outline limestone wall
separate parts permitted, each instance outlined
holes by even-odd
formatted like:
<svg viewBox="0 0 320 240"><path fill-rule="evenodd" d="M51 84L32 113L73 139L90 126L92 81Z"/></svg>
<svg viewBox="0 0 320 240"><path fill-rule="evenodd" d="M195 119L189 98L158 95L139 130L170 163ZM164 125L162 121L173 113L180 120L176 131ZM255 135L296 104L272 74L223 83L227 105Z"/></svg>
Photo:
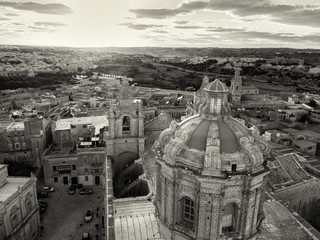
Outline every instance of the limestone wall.
<svg viewBox="0 0 320 240"><path fill-rule="evenodd" d="M291 208L298 213L311 224L319 230L320 222L320 179L312 179L312 180L305 182L289 187L276 191L276 196L283 200L284 203L288 203L290 208Z"/></svg>

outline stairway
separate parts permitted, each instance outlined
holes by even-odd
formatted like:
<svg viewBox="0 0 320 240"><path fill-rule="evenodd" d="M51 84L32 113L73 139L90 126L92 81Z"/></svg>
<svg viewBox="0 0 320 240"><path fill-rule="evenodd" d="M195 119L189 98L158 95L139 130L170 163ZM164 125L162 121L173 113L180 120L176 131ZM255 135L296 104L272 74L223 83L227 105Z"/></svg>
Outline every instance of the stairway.
<svg viewBox="0 0 320 240"><path fill-rule="evenodd" d="M122 175L123 176L131 170L138 164L141 164L141 158L140 158L136 160L124 169L119 173L118 179L121 179Z"/></svg>
<svg viewBox="0 0 320 240"><path fill-rule="evenodd" d="M133 188L142 181L143 178L145 178L145 174L144 173L142 174L136 179L128 185L121 190L117 195L118 198L120 198Z"/></svg>

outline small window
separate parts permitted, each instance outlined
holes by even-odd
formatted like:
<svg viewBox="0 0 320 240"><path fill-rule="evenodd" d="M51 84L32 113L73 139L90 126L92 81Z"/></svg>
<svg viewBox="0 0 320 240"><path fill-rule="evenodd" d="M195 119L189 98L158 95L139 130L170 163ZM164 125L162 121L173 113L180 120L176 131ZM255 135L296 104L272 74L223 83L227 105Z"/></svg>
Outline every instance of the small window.
<svg viewBox="0 0 320 240"><path fill-rule="evenodd" d="M88 172L88 168L85 168L84 171L87 172Z"/></svg>
<svg viewBox="0 0 320 240"><path fill-rule="evenodd" d="M71 128L76 128L76 126L71 124Z"/></svg>
<svg viewBox="0 0 320 240"><path fill-rule="evenodd" d="M76 170L76 165L72 165L72 170Z"/></svg>
<svg viewBox="0 0 320 240"><path fill-rule="evenodd" d="M314 147L311 146L307 148L309 149L307 150L310 150Z"/></svg>
<svg viewBox="0 0 320 240"><path fill-rule="evenodd" d="M15 143L15 149L20 150L21 149L20 144L21 143Z"/></svg>
<svg viewBox="0 0 320 240"><path fill-rule="evenodd" d="M237 164L232 164L231 169L232 172L236 172L237 170Z"/></svg>
<svg viewBox="0 0 320 240"><path fill-rule="evenodd" d="M85 181L88 181L88 176L85 176Z"/></svg>
<svg viewBox="0 0 320 240"><path fill-rule="evenodd" d="M87 128L87 125L83 125L83 128Z"/></svg>
<svg viewBox="0 0 320 240"><path fill-rule="evenodd" d="M58 182L58 177L54 177L54 182Z"/></svg>
<svg viewBox="0 0 320 240"><path fill-rule="evenodd" d="M56 166L52 166L53 171L57 171L57 170Z"/></svg>

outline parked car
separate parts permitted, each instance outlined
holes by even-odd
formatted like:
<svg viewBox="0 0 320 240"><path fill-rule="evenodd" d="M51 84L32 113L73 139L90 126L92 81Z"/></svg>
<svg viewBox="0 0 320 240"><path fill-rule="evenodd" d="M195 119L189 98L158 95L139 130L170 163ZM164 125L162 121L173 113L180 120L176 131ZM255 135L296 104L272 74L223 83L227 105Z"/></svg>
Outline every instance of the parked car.
<svg viewBox="0 0 320 240"><path fill-rule="evenodd" d="M90 240L91 238L90 237L90 233L83 233L82 238L82 240Z"/></svg>
<svg viewBox="0 0 320 240"><path fill-rule="evenodd" d="M39 201L38 204L40 207L41 208L47 208L48 206L47 202L41 201Z"/></svg>
<svg viewBox="0 0 320 240"><path fill-rule="evenodd" d="M74 194L76 190L76 186L75 185L71 185L69 188L68 194L69 193L71 195L73 195Z"/></svg>
<svg viewBox="0 0 320 240"><path fill-rule="evenodd" d="M37 196L39 198L47 198L49 194L47 193L49 192L42 191L38 193Z"/></svg>
<svg viewBox="0 0 320 240"><path fill-rule="evenodd" d="M90 209L86 211L85 220L85 222L90 222L92 220L93 216L93 211Z"/></svg>
<svg viewBox="0 0 320 240"><path fill-rule="evenodd" d="M79 193L80 194L82 195L94 193L92 192L94 191L90 188L84 188L80 190Z"/></svg>
<svg viewBox="0 0 320 240"><path fill-rule="evenodd" d="M53 192L54 190L54 188L50 186L44 186L42 189L42 191L49 192Z"/></svg>

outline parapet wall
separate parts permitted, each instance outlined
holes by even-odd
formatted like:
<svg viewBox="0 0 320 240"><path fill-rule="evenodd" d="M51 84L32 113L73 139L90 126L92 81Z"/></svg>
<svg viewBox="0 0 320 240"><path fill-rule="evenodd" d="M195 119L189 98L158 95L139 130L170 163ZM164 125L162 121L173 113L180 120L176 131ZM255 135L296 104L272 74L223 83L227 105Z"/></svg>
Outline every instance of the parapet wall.
<svg viewBox="0 0 320 240"><path fill-rule="evenodd" d="M274 194L277 196L285 203L302 217L319 230L320 216L320 179L313 179L308 181L297 184L292 186L277 190Z"/></svg>

